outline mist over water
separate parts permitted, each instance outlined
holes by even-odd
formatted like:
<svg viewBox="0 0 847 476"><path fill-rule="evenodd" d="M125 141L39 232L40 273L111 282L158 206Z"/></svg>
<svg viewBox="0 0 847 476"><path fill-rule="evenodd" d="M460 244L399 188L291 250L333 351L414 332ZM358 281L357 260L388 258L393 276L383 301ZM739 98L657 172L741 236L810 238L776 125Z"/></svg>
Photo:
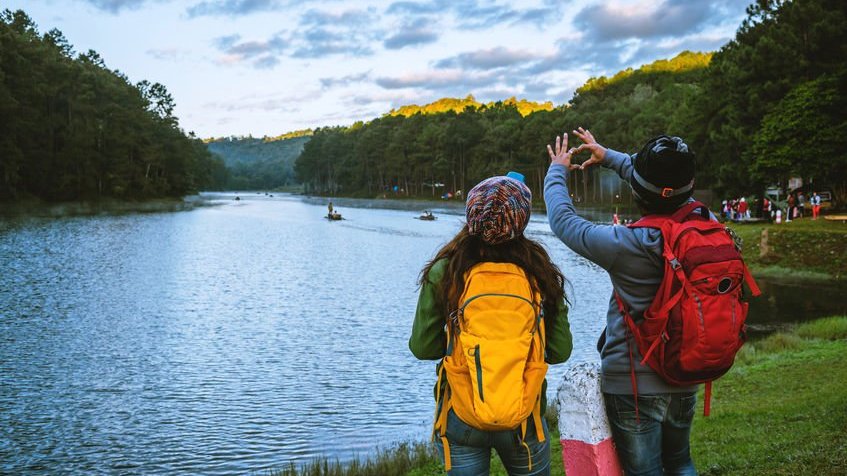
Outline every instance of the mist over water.
<svg viewBox="0 0 847 476"><path fill-rule="evenodd" d="M421 268L463 225L462 204L390 202L394 209L378 208L387 202L334 200L345 221L325 221L326 199L241 194L240 202L225 194L210 197L221 205L186 212L56 218L0 218L0 472L40 474L151 473L231 474L280 467L322 456L347 460L402 441L427 439L433 407L434 362L418 362L406 347L418 294L416 282ZM604 324L611 288L606 272L567 250L551 233L543 216L535 213L527 235L542 242L570 281L570 320L576 346L572 360L597 359L594 343ZM764 330L781 320L775 303L750 319ZM786 320L808 319L829 311L802 307ZM439 218L432 223L413 219L421 209L432 209ZM554 394L563 366L551 367L549 393ZM796 288L779 294L799 295ZM844 306L841 295L830 300Z"/></svg>

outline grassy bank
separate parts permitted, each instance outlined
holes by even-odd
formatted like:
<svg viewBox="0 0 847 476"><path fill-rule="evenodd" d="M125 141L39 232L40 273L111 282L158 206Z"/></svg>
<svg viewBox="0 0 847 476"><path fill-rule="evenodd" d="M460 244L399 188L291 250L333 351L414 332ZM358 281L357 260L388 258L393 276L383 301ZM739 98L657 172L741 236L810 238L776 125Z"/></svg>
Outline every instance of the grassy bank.
<svg viewBox="0 0 847 476"><path fill-rule="evenodd" d="M51 217L55 218L74 216L113 215L140 213L155 213L185 211L208 205L208 201L199 195L189 195L181 198L160 198L141 200L121 200L106 198L98 200L66 202L50 202L39 200L25 200L17 202L0 202L0 217Z"/></svg>
<svg viewBox="0 0 847 476"><path fill-rule="evenodd" d="M695 419L692 435L692 454L700 475L826 475L847 474L847 336L847 316L816 320L747 344L742 350L733 369L713 387L712 417L702 418L702 403ZM369 460L346 466L322 460L300 469L293 467L270 473L275 476L401 476L433 476L443 474L441 463L431 446L424 444L408 444L380 454ZM548 417L551 430L552 475L564 475L557 425L553 418ZM492 475L506 475L498 459L492 456Z"/></svg>
<svg viewBox="0 0 847 476"><path fill-rule="evenodd" d="M802 219L778 225L766 223L734 224L729 225L744 241L743 254L755 275L768 276L819 279L831 279L844 280L847 267L847 224L821 219L816 220Z"/></svg>
<svg viewBox="0 0 847 476"><path fill-rule="evenodd" d="M847 317L824 319L801 325L791 332L775 334L746 346L739 357L739 362L727 376L715 383L712 417L696 419L692 436L692 453L701 475L826 475L847 474L847 358Z"/></svg>

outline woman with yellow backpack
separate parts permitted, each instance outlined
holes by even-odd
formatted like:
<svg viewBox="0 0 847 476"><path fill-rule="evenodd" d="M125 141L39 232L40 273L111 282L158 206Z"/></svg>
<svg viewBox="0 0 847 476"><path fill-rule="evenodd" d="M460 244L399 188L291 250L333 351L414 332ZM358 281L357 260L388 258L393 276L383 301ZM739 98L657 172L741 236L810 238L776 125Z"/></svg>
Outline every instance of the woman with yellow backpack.
<svg viewBox="0 0 847 476"><path fill-rule="evenodd" d="M506 176L491 177L479 183L467 194L466 209L467 224L422 270L420 281L421 288L409 346L416 358L437 361L436 406L433 433L437 447L443 456L447 473L452 476L488 474L491 450L495 448L509 475L550 475L549 432L543 416L546 409L546 372L548 365L564 362L573 350L564 292L564 276L541 245L523 235L531 212L531 193L520 174L511 172Z"/></svg>

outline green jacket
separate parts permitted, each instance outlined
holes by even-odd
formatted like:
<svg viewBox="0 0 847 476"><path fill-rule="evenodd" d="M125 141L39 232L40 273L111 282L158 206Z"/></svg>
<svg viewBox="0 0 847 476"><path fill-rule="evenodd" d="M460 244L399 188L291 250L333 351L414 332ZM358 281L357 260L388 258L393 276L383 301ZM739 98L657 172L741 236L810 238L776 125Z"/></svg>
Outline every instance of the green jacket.
<svg viewBox="0 0 847 476"><path fill-rule="evenodd" d="M446 350L446 342L445 317L437 307L436 300L436 284L443 278L447 263L447 259L442 259L433 265L421 288L409 343L410 351L420 360L437 360L444 357ZM558 364L566 361L572 353L572 338L567 317L568 309L563 301L558 306L560 311L554 319L544 318L546 339L546 359L547 364ZM542 394L542 412L546 411L546 380Z"/></svg>

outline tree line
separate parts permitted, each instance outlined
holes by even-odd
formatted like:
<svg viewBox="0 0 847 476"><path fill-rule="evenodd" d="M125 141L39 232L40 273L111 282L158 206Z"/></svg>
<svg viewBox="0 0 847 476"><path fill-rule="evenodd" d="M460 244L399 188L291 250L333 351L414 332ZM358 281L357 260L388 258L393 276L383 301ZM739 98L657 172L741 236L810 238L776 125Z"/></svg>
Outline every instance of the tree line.
<svg viewBox="0 0 847 476"><path fill-rule="evenodd" d="M305 143L309 141L312 131L304 130L287 133L279 136L258 138L249 137L230 137L209 139L205 141L209 151L222 158L229 172L229 177L223 188L230 190L271 190L279 187L292 186L298 183L294 171L294 162L301 152Z"/></svg>
<svg viewBox="0 0 847 476"><path fill-rule="evenodd" d="M480 105L435 112L413 108L410 114L390 114L366 123L316 129L294 166L309 193L372 196L395 194L406 196L438 196L445 192L463 191L485 177L511 170L522 172L538 197L549 160L545 146L557 135L578 125L590 128L604 145L633 153L649 138L662 133L684 137L698 157L698 188L710 188L722 194L758 195L771 185L786 187L790 177L801 177L808 183L831 186L842 203L847 199L847 53L847 2L836 0L758 0L749 7L734 39L713 54L685 52L670 60L662 60L608 77L592 78L576 91L570 103L522 115L514 101ZM577 199L602 203L626 201L627 187L622 187L603 169L572 174L572 189Z"/></svg>
<svg viewBox="0 0 847 476"><path fill-rule="evenodd" d="M227 181L228 171L221 160L212 156L203 142L191 133L185 134L174 115L175 100L162 84L143 81L134 84L120 71L109 69L100 55L92 50L78 54L57 28L40 35L34 22L25 12L5 10L0 15L0 160L0 200L14 200L34 197L49 200L95 199L103 197L134 199L181 195L201 189L221 187Z"/></svg>

